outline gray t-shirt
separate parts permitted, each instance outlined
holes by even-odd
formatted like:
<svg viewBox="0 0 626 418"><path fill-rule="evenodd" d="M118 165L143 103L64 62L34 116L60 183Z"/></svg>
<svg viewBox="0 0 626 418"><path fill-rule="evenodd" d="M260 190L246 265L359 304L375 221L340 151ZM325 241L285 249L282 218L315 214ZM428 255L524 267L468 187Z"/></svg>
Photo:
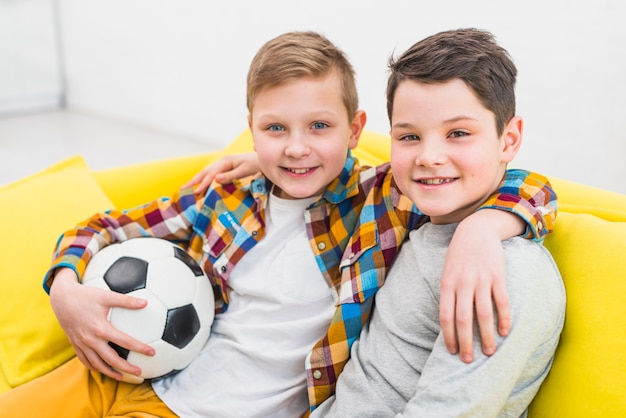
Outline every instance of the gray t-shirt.
<svg viewBox="0 0 626 418"><path fill-rule="evenodd" d="M495 330L497 350L490 358L482 354L476 320L474 331L474 362L465 365L457 355L450 355L444 344L439 322L440 279L447 249L457 225L439 225L427 224L418 230L412 231L389 273L386 283L377 294L371 320L351 349L351 357L339 379L335 395L315 410L314 417L477 417L525 417L527 408L549 370L563 325L565 305L565 291L559 272L550 254L541 244L519 238L509 239L503 243L506 261L506 282L510 300L512 321L510 334L502 339Z"/></svg>

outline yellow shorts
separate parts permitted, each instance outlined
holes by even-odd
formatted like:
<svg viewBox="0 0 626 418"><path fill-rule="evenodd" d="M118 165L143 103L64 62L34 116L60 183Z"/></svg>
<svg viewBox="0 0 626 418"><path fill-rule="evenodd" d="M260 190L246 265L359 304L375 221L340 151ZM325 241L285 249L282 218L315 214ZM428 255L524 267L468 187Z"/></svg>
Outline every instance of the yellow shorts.
<svg viewBox="0 0 626 418"><path fill-rule="evenodd" d="M116 381L102 374L89 371L77 357L58 368L43 376L0 395L0 409L2 418L45 417L78 417L82 418L99 417L135 417L139 418L156 417L164 418L177 417L157 396L148 381L138 385Z"/></svg>

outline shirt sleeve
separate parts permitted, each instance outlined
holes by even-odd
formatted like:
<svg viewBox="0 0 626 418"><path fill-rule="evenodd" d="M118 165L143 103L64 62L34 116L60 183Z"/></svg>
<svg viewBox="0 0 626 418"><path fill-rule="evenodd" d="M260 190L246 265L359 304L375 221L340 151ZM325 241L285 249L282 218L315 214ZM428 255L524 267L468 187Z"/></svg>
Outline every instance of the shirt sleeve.
<svg viewBox="0 0 626 418"><path fill-rule="evenodd" d="M522 237L536 241L542 241L548 233L553 231L557 213L557 197L547 178L540 174L519 169L508 169L496 193L489 198L479 209L499 209L513 213L521 217L527 224L526 232Z"/></svg>
<svg viewBox="0 0 626 418"><path fill-rule="evenodd" d="M47 272L43 280L44 290L49 293L55 270L62 267L67 267L73 269L80 279L83 275L88 263L95 253L107 245L133 238L150 236L169 240L181 244L188 242L191 234L191 228L199 212L199 207L202 203L202 197L195 196L191 188L179 193L170 198L162 198L133 209L125 210L111 210L96 214L61 235L54 250L51 267Z"/></svg>

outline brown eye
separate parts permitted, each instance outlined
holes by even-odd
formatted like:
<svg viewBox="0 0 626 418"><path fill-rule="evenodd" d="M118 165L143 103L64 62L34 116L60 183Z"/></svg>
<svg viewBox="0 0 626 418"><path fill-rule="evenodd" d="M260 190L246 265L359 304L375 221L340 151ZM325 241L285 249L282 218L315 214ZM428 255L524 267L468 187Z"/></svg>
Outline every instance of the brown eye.
<svg viewBox="0 0 626 418"><path fill-rule="evenodd" d="M453 131L452 133L451 131L450 137L455 138L457 138L467 136L469 135L469 133L464 131Z"/></svg>

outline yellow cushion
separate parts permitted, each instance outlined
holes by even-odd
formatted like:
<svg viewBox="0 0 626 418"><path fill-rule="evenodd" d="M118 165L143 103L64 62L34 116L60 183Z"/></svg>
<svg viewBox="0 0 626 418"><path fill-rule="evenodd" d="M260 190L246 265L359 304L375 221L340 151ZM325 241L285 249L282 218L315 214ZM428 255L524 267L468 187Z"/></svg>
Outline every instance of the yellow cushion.
<svg viewBox="0 0 626 418"><path fill-rule="evenodd" d="M247 129L223 149L213 152L197 155L167 159L160 161L153 161L98 171L93 173L101 187L117 208L131 208L163 196L170 196L204 167L226 154L246 152L253 150L251 132Z"/></svg>
<svg viewBox="0 0 626 418"><path fill-rule="evenodd" d="M83 159L78 156L59 163L37 174L0 188L0 207L2 211L0 227L4 244L0 269L0 288L3 296L0 311L0 392L21 384L50 370L71 358L74 353L51 309L48 298L41 286L43 277L49 266L55 242L63 231L72 227L79 221L97 212L111 207L110 201L97 184Z"/></svg>
<svg viewBox="0 0 626 418"><path fill-rule="evenodd" d="M364 130L362 133L357 148L353 151L353 155L358 158L361 165L376 166L390 161L390 136Z"/></svg>
<svg viewBox="0 0 626 418"><path fill-rule="evenodd" d="M549 177L552 186L556 192L559 200L558 207L560 212L581 213L591 214L610 221L626 222L626 195L553 177Z"/></svg>
<svg viewBox="0 0 626 418"><path fill-rule="evenodd" d="M626 417L626 393L624 389L626 378L626 340L624 333L626 326L626 222L611 222L586 214L562 212L558 216L554 233L547 237L545 243L560 269L566 287L567 301L565 324L552 369L531 406L529 417Z"/></svg>
<svg viewBox="0 0 626 418"><path fill-rule="evenodd" d="M103 190L116 208L128 209L154 200L160 197L173 195L181 186L189 180L205 166L214 160L214 154L208 153L195 156L173 158L161 161L154 161L101 170L94 172L94 176Z"/></svg>

